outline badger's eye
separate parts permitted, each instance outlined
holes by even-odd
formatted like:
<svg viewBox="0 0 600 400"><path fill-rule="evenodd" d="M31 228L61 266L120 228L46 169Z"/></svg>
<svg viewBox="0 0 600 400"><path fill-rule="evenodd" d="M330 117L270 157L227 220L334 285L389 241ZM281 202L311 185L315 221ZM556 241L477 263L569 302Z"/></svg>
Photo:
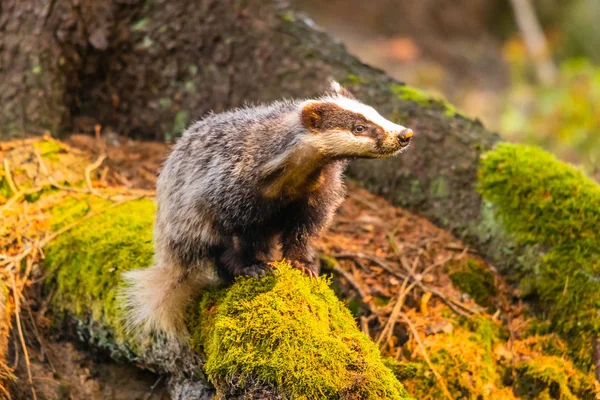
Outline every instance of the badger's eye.
<svg viewBox="0 0 600 400"><path fill-rule="evenodd" d="M367 130L367 128L363 125L356 125L354 128L354 132L359 133L361 133Z"/></svg>

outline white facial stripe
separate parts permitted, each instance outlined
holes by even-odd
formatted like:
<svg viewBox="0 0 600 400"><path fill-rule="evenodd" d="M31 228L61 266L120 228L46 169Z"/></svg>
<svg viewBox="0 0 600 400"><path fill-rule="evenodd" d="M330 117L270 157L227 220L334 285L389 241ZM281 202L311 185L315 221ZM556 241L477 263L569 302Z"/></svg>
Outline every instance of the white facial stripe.
<svg viewBox="0 0 600 400"><path fill-rule="evenodd" d="M373 139L366 137L358 137L344 130L334 130L314 135L308 135L303 137L301 143L312 146L318 149L320 153L329 156L368 156L374 154L375 152Z"/></svg>
<svg viewBox="0 0 600 400"><path fill-rule="evenodd" d="M397 132L406 128L402 126L394 123L381 116L376 110L371 107L353 99L345 98L332 98L331 101L344 109L363 115L368 120L382 127L387 132Z"/></svg>

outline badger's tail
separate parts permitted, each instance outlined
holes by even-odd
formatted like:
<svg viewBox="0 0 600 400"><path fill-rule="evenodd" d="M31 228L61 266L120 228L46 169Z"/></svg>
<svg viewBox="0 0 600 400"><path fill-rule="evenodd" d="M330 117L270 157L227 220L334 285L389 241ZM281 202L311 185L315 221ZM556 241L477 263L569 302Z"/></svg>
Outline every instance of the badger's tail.
<svg viewBox="0 0 600 400"><path fill-rule="evenodd" d="M178 267L157 264L148 268L129 271L123 274L125 283L119 294L119 302L123 310L124 325L127 330L147 334L151 332L163 332L168 338L181 339L187 338L188 334L185 324L185 313L187 304L203 285L197 274L187 272Z"/></svg>

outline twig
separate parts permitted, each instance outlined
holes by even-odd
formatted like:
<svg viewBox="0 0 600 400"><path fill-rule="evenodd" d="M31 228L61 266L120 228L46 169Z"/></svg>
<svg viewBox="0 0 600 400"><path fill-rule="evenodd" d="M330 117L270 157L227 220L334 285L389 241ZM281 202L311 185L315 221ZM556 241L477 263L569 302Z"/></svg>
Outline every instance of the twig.
<svg viewBox="0 0 600 400"><path fill-rule="evenodd" d="M381 344L382 340L385 336L385 340L383 343L388 343L393 333L393 330L402 307L403 306L405 297L416 284L416 280L415 279L407 289L407 287L409 280L409 275L403 281L398 296L398 298L387 322L380 334L377 340L377 344ZM414 272L418 263L421 252L416 258L409 273L412 278L414 276Z"/></svg>
<svg viewBox="0 0 600 400"><path fill-rule="evenodd" d="M362 197L353 192L349 192L347 197L350 197L358 202L375 211L379 211L379 209L373 204Z"/></svg>
<svg viewBox="0 0 600 400"><path fill-rule="evenodd" d="M407 276L396 270L384 261L377 257L372 255L361 253L340 253L338 254L332 254L331 256L339 259L348 258L352 259L359 258L365 259L371 261L379 266L388 272L397 276L403 279Z"/></svg>
<svg viewBox="0 0 600 400"><path fill-rule="evenodd" d="M47 360L53 372L56 373L56 370L52 361L49 354L45 350L44 344L39 331L37 327L33 313L30 306L26 302L27 306L28 315L31 321L31 325L33 326L33 331L34 335L40 346L42 361L45 359Z"/></svg>
<svg viewBox="0 0 600 400"><path fill-rule="evenodd" d="M95 162L87 166L85 170L85 178L87 187L90 192L96 195L98 195L98 194L94 188L92 183L91 176L91 172L98 168L102 163L106 157L106 154L102 154Z"/></svg>
<svg viewBox="0 0 600 400"><path fill-rule="evenodd" d="M365 293L362 287L354 278L351 274L343 269L339 264L340 263L335 263L333 267L334 272L339 274L347 280L352 287L356 289L359 295L363 300L368 298L369 294ZM381 318L378 312L369 301L363 301L367 306L372 314L376 316L381 322Z"/></svg>
<svg viewBox="0 0 600 400"><path fill-rule="evenodd" d="M19 192L19 190L14 182L12 178L12 174L11 174L9 161L6 157L3 161L6 176L8 184L13 194L14 193L15 194Z"/></svg>
<svg viewBox="0 0 600 400"><path fill-rule="evenodd" d="M15 305L15 312L17 327L22 348L24 354L25 360L28 376L28 380L31 387L32 395L34 400L37 400L37 397L33 382L28 352L27 348L23 334L20 317L20 294L17 289L14 275L11 270L10 274L12 286Z"/></svg>
<svg viewBox="0 0 600 400"><path fill-rule="evenodd" d="M422 283L421 279L414 275L411 277L419 282L417 283L422 290L431 292L441 299L451 308L457 313L462 316L469 317L469 314L465 313L465 311L472 314L478 314L480 310L473 309L462 303L448 297L435 288L429 287ZM451 260L456 258L452 256L450 256L429 266L421 275L424 276L435 267L446 264L446 263ZM400 257L400 261L404 268L409 271L408 263L404 257ZM459 257L465 256L466 252L465 248Z"/></svg>
<svg viewBox="0 0 600 400"><path fill-rule="evenodd" d="M480 254L477 251L468 247L467 246L463 247L452 245L447 245L443 247L446 250L459 252L464 253L465 251L470 254L476 255Z"/></svg>
<svg viewBox="0 0 600 400"><path fill-rule="evenodd" d="M145 400L149 400L152 396L156 388L163 378L162 374L155 382L152 386L150 390L150 392L145 398Z"/></svg>
<svg viewBox="0 0 600 400"><path fill-rule="evenodd" d="M552 61L549 54L547 42L536 16L534 8L529 0L510 0L517 24L522 34L531 57L535 65L538 79L543 83L547 85L553 84L556 80L558 74L556 66Z"/></svg>
<svg viewBox="0 0 600 400"><path fill-rule="evenodd" d="M71 187L66 186L59 184L49 172L41 155L37 149L34 149L34 154L35 154L43 174L44 174L52 186L53 186L57 189L78 193L91 194L104 199L108 199L109 198L100 194L95 191L91 191L88 189L82 189ZM86 178L87 181L87 175Z"/></svg>
<svg viewBox="0 0 600 400"><path fill-rule="evenodd" d="M453 310L458 314L469 318L472 314L478 314L479 311L471 308L459 302L449 298L438 290L425 285L422 281L418 280L416 284L424 291L428 291L441 299ZM390 273L401 279L406 279L408 275L396 270L384 261L379 258L378 257L362 253L341 253L337 254L331 254L332 257L340 259L341 258L363 258L371 261ZM452 258L448 258L432 265L434 267L443 264ZM415 279L415 277L410 277L410 279Z"/></svg>
<svg viewBox="0 0 600 400"><path fill-rule="evenodd" d="M32 188L25 190L21 190L13 195L0 209L0 215L11 206L18 201L21 197L41 191L44 188L37 186L39 187Z"/></svg>
<svg viewBox="0 0 600 400"><path fill-rule="evenodd" d="M421 340L419 335L415 327L412 323L404 313L400 313L400 318L402 318L407 325L411 331L420 349L425 360L432 372L435 376L444 394L448 399L452 400L453 398L449 391L445 382L441 376L437 371L433 365L428 355L424 345Z"/></svg>
<svg viewBox="0 0 600 400"><path fill-rule="evenodd" d="M368 336L370 336L370 331L368 323L368 320L364 315L360 317L361 325L361 330Z"/></svg>
<svg viewBox="0 0 600 400"><path fill-rule="evenodd" d="M359 284L350 273L341 268L339 264L337 264L333 266L334 271L343 276L350 284L353 287L358 291L360 297L364 299L368 297L369 295L363 290L362 285Z"/></svg>

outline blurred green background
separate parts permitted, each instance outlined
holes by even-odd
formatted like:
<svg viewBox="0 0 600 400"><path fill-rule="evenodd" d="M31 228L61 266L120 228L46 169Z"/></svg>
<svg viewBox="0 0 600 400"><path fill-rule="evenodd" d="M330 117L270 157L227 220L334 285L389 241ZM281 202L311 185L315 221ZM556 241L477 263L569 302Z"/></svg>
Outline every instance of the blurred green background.
<svg viewBox="0 0 600 400"><path fill-rule="evenodd" d="M350 51L364 61L384 70L397 79L430 91L434 95L446 98L468 114L477 118L509 140L538 145L554 153L563 159L582 166L591 175L600 181L600 0L404 0L295 0L296 6L323 28L346 44ZM518 23L523 14L522 7L528 5L532 11L529 24L541 32L545 51L537 52L527 45L532 36L530 27ZM547 67L553 72L545 77L539 74L539 67Z"/></svg>

